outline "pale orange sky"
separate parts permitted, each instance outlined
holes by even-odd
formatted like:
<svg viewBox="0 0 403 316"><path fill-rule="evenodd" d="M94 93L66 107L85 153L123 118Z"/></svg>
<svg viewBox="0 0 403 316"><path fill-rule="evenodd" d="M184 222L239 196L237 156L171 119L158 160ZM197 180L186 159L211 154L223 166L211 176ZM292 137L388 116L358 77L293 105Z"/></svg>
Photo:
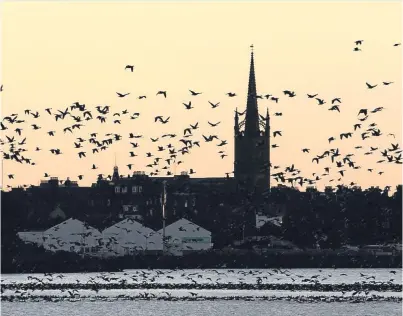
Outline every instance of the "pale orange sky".
<svg viewBox="0 0 403 316"><path fill-rule="evenodd" d="M145 153L157 149L149 139L167 133L183 134L183 129L199 121L200 129L196 131L194 139L200 139L202 147L193 149L190 155L179 157L186 162L176 168L176 173L193 168L198 177L222 176L233 170L233 120L235 108L245 110L251 45L255 45L255 66L258 94L272 94L280 98L279 103L259 99L259 111L264 114L268 106L272 115L272 131L281 130L284 136L271 139L281 147L271 150L272 163L284 168L293 164L309 179L314 171L322 175L326 166L332 166L331 176L323 178L317 185L320 189L335 177L333 184L356 182L364 187L378 185L382 187L401 183L402 167L396 164L375 164L382 157L378 151L368 156L363 155L370 147L389 148L391 143L402 143L402 48L392 45L402 41L402 6L400 2L360 3L273 3L92 3L2 2L2 82L4 90L1 94L2 116L17 113L27 122L20 125L27 140L25 156L36 162L36 166L4 160L4 185L37 184L46 172L63 180L68 176L75 181L80 173L85 176L79 185L90 185L99 173L111 174L116 153L121 174L129 174L126 164L135 163L135 170L150 171ZM71 119L57 122L45 112L44 108L63 109L78 101L91 109L98 105L110 105L112 114L127 109L131 112L141 112L140 118L133 121L127 115L120 126L111 122L100 124L98 120L86 122L86 127L73 135L63 133L62 129L75 123ZM90 147L85 148L88 158L79 160L73 145L75 137L89 138L89 132L121 134L125 138L98 155L92 155ZM371 115L363 124L363 128L376 121L384 136L362 140L358 132L352 139L339 141L339 133L352 131L360 108L374 109L382 105L386 110ZM355 153L353 159L362 169L341 168L347 172L342 182L337 182L337 167L326 160L317 165L311 162L312 158L331 148L339 148L342 154ZM201 135L217 134L230 143L225 149L229 156L222 160L217 153L221 148L212 143L204 143ZM140 157L128 158L131 145L127 137L130 132L144 135L136 152ZM170 123L165 125L152 123L155 115L171 116ZM334 97L341 97L340 113L328 110ZM316 100L307 98L306 93L317 94L328 103L319 107ZM24 108L41 112L39 120L23 114ZM360 52L353 52L354 40L364 40ZM283 95L282 90L293 90L298 95L292 99ZM60 148L64 155L56 156L49 153L49 148ZM15 135L15 126L5 122L9 128L4 135ZM187 112L181 103L191 101L195 108ZM123 69L128 63L136 66L133 74ZM167 99L155 95L158 90L167 90ZM188 89L204 92L196 97L190 96ZM212 109L207 101L220 102L219 108ZM127 98L117 98L116 92L131 93ZM375 89L369 91L364 83L379 84ZM222 122L217 128L209 128L208 122ZM334 135L338 140L329 146L327 138ZM56 129L56 137L49 137L45 132ZM30 125L35 123L43 128L34 132ZM239 95L229 99L225 94L231 91ZM311 154L302 154L301 148L311 148ZM394 81L390 86L382 86L382 81ZM147 100L137 100L138 95L147 95ZM283 117L273 117L274 112L283 112ZM15 180L9 180L6 174L15 174ZM363 150L354 150L356 145L363 145ZM99 170L89 170L94 162ZM37 145L44 151L32 152ZM385 171L382 177L374 171ZM388 133L397 134L394 140ZM179 140L171 142L179 147ZM375 168L371 174L366 168Z"/></svg>

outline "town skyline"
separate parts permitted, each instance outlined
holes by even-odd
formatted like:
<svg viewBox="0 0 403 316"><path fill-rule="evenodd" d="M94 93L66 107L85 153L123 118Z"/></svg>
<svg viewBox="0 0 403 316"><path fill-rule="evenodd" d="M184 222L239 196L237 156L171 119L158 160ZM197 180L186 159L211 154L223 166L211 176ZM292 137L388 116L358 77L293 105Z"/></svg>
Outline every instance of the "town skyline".
<svg viewBox="0 0 403 316"><path fill-rule="evenodd" d="M150 141L150 137L159 137L165 133L177 133L176 146L188 125L199 122L200 128L193 133L202 146L183 156L184 163L173 172L195 170L194 177L223 177L234 170L234 112L246 110L250 50L250 44L254 45L256 82L258 95L270 94L279 98L279 103L264 98L258 100L260 114L264 116L268 107L271 118L271 131L282 130L282 137L271 137L271 143L280 147L271 149L271 162L282 170L294 164L304 178L323 173L323 169L332 163L312 163L312 159L330 148L339 148L342 154L355 153L354 160L362 169L348 169L341 182L333 174L314 185L320 189L329 185L356 183L364 188L372 186L395 186L401 183L402 166L394 163L375 163L382 157L379 151L401 143L402 64L401 47L393 44L401 42L401 3L325 3L199 4L143 4L137 3L118 4L6 3L3 7L3 41L2 116L18 113L18 119L26 119L21 136L15 135L14 126L3 121L10 129L2 133L2 140L10 134L21 140L27 136L27 154L37 165L22 164L3 159L3 185L36 184L42 180L45 172L52 176L75 181L78 175L85 175L79 186L87 186L96 181L98 173L112 174L116 154L120 174L127 175L139 170L148 173L146 152L156 152L157 144ZM85 127L72 134L63 132L63 128L75 123L71 120L58 122L46 113L45 108L64 110L76 101L92 110L97 106L110 105L109 121L102 124L96 119L82 123ZM98 133L101 140L106 133L122 134L122 140L94 156L87 147L87 158L79 159L73 145L76 137L89 138L90 133ZM352 132L360 109L367 108L368 112L378 107L384 107L384 111L371 114L363 126L375 122L384 135L362 140L359 132L351 138L340 140L340 133ZM220 140L227 140L224 160L217 152L222 149L215 144L204 143L202 135L218 134ZM128 109L129 113L140 112L140 117L132 121L128 115L118 124L113 123L112 114ZM168 125L156 125L153 118L158 115L172 118ZM216 21L225 15L227 23L223 26L206 24L206 18ZM129 158L132 141L139 142L138 157ZM329 110L335 97L341 99L340 112ZM32 116L23 114L25 109L40 112L40 118L33 122ZM138 30L149 22L145 32L136 33L136 39L130 39L131 30ZM322 105L306 94L316 94L327 103ZM60 148L63 154L57 157L49 152L49 148ZM389 17L374 26L373 15ZM296 91L295 99L284 95L283 90ZM142 139L128 139L129 133L144 135ZM187 111L182 104L190 101L195 108ZM379 148L372 155L363 155L370 147ZM244 16L255 16L241 24L236 22ZM82 26L92 11L90 27ZM275 30L263 38L264 27ZM263 18L268 12L276 12L268 21ZM127 71L125 65L135 65L134 72ZM167 91L167 97L156 95L159 90ZM151 28L152 22L159 23L164 28ZM115 92L131 94L119 99ZM208 101L221 104L213 110ZM208 126L208 122L222 122L216 127ZM36 123L42 127L33 131L30 125ZM45 132L56 130L55 137L50 137ZM368 90L366 82L379 86ZM203 92L193 97L188 90ZM358 145L363 146L361 153L353 148ZM328 138L332 136L337 139L329 145ZM215 26L213 37L207 29ZM228 92L236 93L237 97L227 97ZM360 16L358 24L354 22L358 11ZM363 40L362 45L354 45L356 40ZM302 148L309 148L311 153L303 153ZM7 174L14 174L16 179L8 179ZM130 163L134 164L131 171L125 166ZM341 26L338 12L344 16ZM301 24L305 18L313 24ZM33 153L37 146L44 150ZM225 25L234 29L228 33ZM137 99L141 95L146 95L147 99ZM90 170L95 163L98 170ZM386 86L381 82L394 82ZM272 177L271 186L277 183ZM282 116L273 116L280 111Z"/></svg>

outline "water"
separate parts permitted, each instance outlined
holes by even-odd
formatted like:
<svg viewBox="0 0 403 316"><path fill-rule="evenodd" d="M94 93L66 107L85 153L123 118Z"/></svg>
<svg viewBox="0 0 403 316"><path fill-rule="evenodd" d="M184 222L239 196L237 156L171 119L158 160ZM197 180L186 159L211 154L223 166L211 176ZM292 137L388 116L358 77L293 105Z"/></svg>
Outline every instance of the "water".
<svg viewBox="0 0 403 316"><path fill-rule="evenodd" d="M401 310L401 304L395 303L390 303L376 302L360 304L344 303L308 303L304 304L284 301L266 302L233 301L229 302L223 301L194 302L180 301L175 302L165 301L142 301L104 302L100 301L94 302L83 301L74 303L66 302L50 303L38 302L18 303L2 302L2 315L13 316L53 316L57 315L82 316L116 315L123 316L134 316L138 315L145 316L203 316L207 315L212 316L261 316L265 315L276 316L303 316L307 315L312 316L318 315L325 316L341 316L345 315L364 316L395 316L402 315Z"/></svg>
<svg viewBox="0 0 403 316"><path fill-rule="evenodd" d="M2 314L7 315L70 315L106 315L110 313L123 316L130 315L207 315L211 316L244 315L401 315L402 294L401 289L402 271L398 269L262 269L244 270L211 269L207 270L128 270L117 273L86 273L54 274L47 276L40 274L16 274L2 275Z"/></svg>

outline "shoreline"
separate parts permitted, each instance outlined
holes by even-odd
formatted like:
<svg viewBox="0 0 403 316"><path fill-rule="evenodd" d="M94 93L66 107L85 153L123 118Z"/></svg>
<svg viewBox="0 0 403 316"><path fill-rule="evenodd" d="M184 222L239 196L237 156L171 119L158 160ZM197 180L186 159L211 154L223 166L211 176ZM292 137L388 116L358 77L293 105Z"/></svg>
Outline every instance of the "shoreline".
<svg viewBox="0 0 403 316"><path fill-rule="evenodd" d="M31 254L27 253L24 255L11 258L2 256L1 274L16 273L52 273L97 272L117 272L130 269L218 269L222 268L229 269L275 269L310 268L316 269L327 268L379 268L402 269L402 259L401 255L378 256L371 254L362 254L350 255L327 251L314 254L306 252L294 253L281 253L259 254L255 252L251 252L240 254L224 254L211 251L207 252L187 254L179 257L169 256L144 255L117 257L112 258L82 257L76 254L63 252L53 253L43 251L39 253Z"/></svg>

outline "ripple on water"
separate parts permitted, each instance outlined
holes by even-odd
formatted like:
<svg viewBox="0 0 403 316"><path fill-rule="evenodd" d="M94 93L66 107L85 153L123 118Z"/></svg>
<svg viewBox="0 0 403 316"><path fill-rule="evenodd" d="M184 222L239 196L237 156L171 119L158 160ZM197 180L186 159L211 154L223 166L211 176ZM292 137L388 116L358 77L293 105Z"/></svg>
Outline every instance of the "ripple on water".
<svg viewBox="0 0 403 316"><path fill-rule="evenodd" d="M83 301L73 303L67 302L60 302L56 304L44 302L30 302L18 303L2 302L2 312L8 316L51 316L58 315L81 316L117 315L122 316L131 316L135 315L144 316L186 316L190 315L195 316L238 316L236 315L261 316L267 315L274 316L296 316L315 315L338 316L342 315L367 316L378 316L382 315L395 316L401 315L401 304L382 302L371 302L363 304L354 304L342 302L338 303L328 303L318 302L313 304L282 301L265 302L265 301L256 302L242 301L211 301L195 302L181 301L176 302L164 301L125 301L105 302L99 301L95 302Z"/></svg>

